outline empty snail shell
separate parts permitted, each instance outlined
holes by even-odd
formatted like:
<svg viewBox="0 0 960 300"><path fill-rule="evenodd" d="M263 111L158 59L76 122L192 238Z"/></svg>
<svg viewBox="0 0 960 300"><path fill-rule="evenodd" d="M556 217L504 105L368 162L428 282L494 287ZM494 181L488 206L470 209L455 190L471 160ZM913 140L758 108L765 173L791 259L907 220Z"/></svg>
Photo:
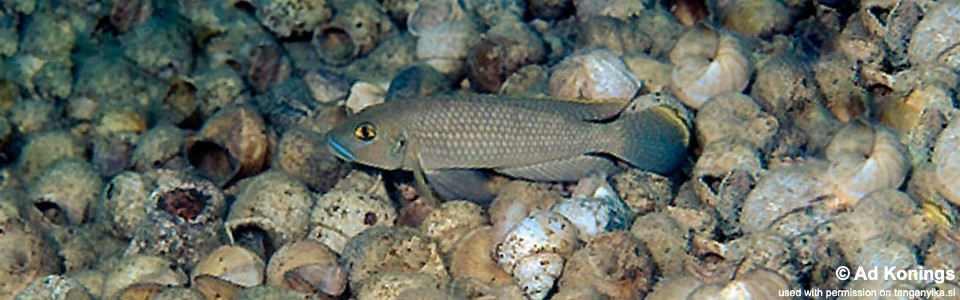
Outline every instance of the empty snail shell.
<svg viewBox="0 0 960 300"><path fill-rule="evenodd" d="M262 250L254 248L262 254L268 254L282 245L305 236L309 229L309 213L314 201L313 195L303 183L293 177L277 171L269 171L251 178L236 196L235 202L231 205L229 215L224 225L229 240L234 243L247 238L252 234L260 240L256 242L257 248L263 247Z"/></svg>
<svg viewBox="0 0 960 300"><path fill-rule="evenodd" d="M438 208L431 211L426 217L420 225L420 229L429 237L436 241L444 253L449 252L456 242L463 236L487 222L487 218L483 209L475 203L468 201L459 200L445 202Z"/></svg>
<svg viewBox="0 0 960 300"><path fill-rule="evenodd" d="M221 186L238 176L254 174L262 168L267 160L270 143L265 122L257 110L249 106L234 106L221 110L209 119L195 136L187 138L185 145L185 154L188 162L204 177Z"/></svg>
<svg viewBox="0 0 960 300"><path fill-rule="evenodd" d="M960 42L960 3L953 1L940 1L928 8L921 21L917 24L909 41L908 56L913 65L919 65L926 62L936 62L944 55L950 53Z"/></svg>
<svg viewBox="0 0 960 300"><path fill-rule="evenodd" d="M902 184L910 167L904 147L899 141L896 135L883 128L870 125L862 121L857 120L849 123L836 134L826 150L826 156L830 163L828 174L837 187L836 194L842 202L848 205L852 205L866 194L870 192L886 188L896 188Z"/></svg>
<svg viewBox="0 0 960 300"><path fill-rule="evenodd" d="M511 282L510 274L498 267L491 254L495 244L493 237L493 229L489 226L485 226L475 229L465 234L453 247L448 253L449 269L452 278L468 277L476 280L490 287L507 282Z"/></svg>
<svg viewBox="0 0 960 300"><path fill-rule="evenodd" d="M570 256L577 245L577 229L564 217L554 212L538 212L524 219L511 229L497 246L496 253L499 265L514 276L514 280L520 285L529 299L544 299L560 275L566 258Z"/></svg>
<svg viewBox="0 0 960 300"><path fill-rule="evenodd" d="M751 97L738 93L727 93L715 96L713 100L704 104L699 111L695 122L697 138L701 145L705 145L731 137L738 137L750 142L758 149L765 149L772 141L780 126L777 119L761 109L760 105Z"/></svg>
<svg viewBox="0 0 960 300"><path fill-rule="evenodd" d="M726 92L740 92L747 86L753 71L750 61L738 39L728 32L712 30L696 26L683 35L670 53L670 59L674 66L671 84L677 97L687 105L693 108L698 108L713 96Z"/></svg>
<svg viewBox="0 0 960 300"><path fill-rule="evenodd" d="M621 57L610 51L602 48L582 50L567 57L552 69L549 81L549 91L550 95L564 98L575 99L598 100L615 98L620 99L632 99L642 86L642 82L627 65Z"/></svg>
<svg viewBox="0 0 960 300"><path fill-rule="evenodd" d="M331 297L337 297L345 291L347 284L346 272L337 259L337 255L326 246L314 240L305 239L286 244L273 255L267 267L267 283L272 286L286 288L308 293L314 293Z"/></svg>
<svg viewBox="0 0 960 300"><path fill-rule="evenodd" d="M250 287L262 284L264 281L264 272L265 264L262 259L253 252L241 246L225 245L214 250L210 253L195 266L192 271L191 278L195 278L201 275L209 275L245 287ZM194 285L201 284L195 281Z"/></svg>
<svg viewBox="0 0 960 300"><path fill-rule="evenodd" d="M628 299L632 296L646 294L652 286L654 271L656 267L644 242L628 231L607 232L598 236L581 249L574 253L565 268L560 282L561 290L592 288L613 299Z"/></svg>
<svg viewBox="0 0 960 300"><path fill-rule="evenodd" d="M342 253L342 257L348 272L351 291L356 292L363 288L368 280L372 280L379 275L394 273L415 274L424 274L444 278L448 276L438 246L418 230L410 227L380 227L369 228L349 240Z"/></svg>

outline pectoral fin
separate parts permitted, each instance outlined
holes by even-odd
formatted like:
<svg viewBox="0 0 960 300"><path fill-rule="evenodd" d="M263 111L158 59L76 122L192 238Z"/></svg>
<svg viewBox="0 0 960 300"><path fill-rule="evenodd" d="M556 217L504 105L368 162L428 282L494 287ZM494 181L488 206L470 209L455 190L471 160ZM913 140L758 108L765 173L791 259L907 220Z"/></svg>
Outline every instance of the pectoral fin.
<svg viewBox="0 0 960 300"><path fill-rule="evenodd" d="M589 173L600 173L611 174L622 170L611 160L603 157L588 155L582 155L576 157L545 162L529 165L516 167L495 169L499 173L513 177L531 180L542 181L575 181L587 176Z"/></svg>
<svg viewBox="0 0 960 300"><path fill-rule="evenodd" d="M429 184L437 194L446 199L463 199L468 200L482 204L488 203L494 199L497 194L497 192L491 179L485 172L479 170L465 169L446 169L442 170L437 170L425 171L426 179Z"/></svg>

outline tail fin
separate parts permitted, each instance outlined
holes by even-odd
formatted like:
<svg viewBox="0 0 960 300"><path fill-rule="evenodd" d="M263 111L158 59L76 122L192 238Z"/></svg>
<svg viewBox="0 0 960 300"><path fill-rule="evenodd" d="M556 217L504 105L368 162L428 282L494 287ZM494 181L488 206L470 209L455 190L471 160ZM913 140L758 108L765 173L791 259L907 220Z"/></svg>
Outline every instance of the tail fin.
<svg viewBox="0 0 960 300"><path fill-rule="evenodd" d="M690 137L690 131L689 127L676 110L664 105L651 107L638 111L625 111L613 124L623 136L623 147L619 153L612 153L617 157L638 168L662 174L668 174L674 172L685 161L687 154L687 148Z"/></svg>

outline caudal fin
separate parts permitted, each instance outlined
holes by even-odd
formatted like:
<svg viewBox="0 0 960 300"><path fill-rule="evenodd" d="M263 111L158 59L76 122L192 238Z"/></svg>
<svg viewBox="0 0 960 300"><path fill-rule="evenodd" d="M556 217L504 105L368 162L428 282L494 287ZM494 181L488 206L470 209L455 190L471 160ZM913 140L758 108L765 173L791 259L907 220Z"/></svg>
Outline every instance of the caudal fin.
<svg viewBox="0 0 960 300"><path fill-rule="evenodd" d="M624 143L620 152L613 154L637 168L661 174L668 174L674 172L685 161L690 134L689 128L676 110L667 106L656 106L633 112L625 112L613 123L622 135Z"/></svg>

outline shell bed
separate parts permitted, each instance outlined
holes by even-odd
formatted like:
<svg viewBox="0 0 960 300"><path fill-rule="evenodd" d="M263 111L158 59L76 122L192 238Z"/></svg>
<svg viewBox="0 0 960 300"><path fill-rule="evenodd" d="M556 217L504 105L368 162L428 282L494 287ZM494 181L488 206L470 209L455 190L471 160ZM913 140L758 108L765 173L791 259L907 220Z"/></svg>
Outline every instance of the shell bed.
<svg viewBox="0 0 960 300"><path fill-rule="evenodd" d="M0 299L779 299L877 299L887 295L928 299L955 299L960 291L960 114L960 0L0 0ZM603 153L584 153L622 172L590 173L573 182L534 182L512 173L481 169L442 169L486 176L444 183L478 188L493 201L440 198L441 177L432 172L387 171L342 160L364 154L329 145L331 131L375 140L378 131L371 124L334 131L367 108L466 93L498 95L496 99L558 98L595 104L622 101L625 107L609 117L655 109L669 115L674 135L652 128L623 136L615 145L644 145L651 152L680 162L679 170L665 175L634 167L665 163L647 156L630 163ZM432 157L407 155L425 167Z"/></svg>

